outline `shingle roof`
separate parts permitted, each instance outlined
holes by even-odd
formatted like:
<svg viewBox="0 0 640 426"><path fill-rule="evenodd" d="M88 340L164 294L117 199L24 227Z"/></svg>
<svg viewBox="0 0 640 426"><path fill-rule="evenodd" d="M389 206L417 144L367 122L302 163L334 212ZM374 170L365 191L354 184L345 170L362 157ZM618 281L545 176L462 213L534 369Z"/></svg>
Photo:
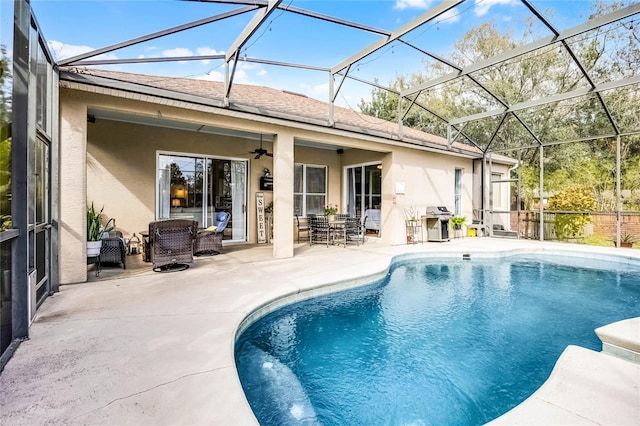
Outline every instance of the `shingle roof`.
<svg viewBox="0 0 640 426"><path fill-rule="evenodd" d="M234 83L230 92L228 109L241 111L305 122L328 127L330 118L329 104L297 93L260 86ZM178 94L183 94L212 101L220 107L224 107L224 82L185 78L147 75L112 71L100 69L68 67L62 69L60 80L71 79L75 76L91 76L118 82L133 84L142 93L148 88L160 89ZM404 126L400 135L397 123L387 121L360 113L343 107L334 106L334 128L381 137L410 144L439 148L448 150L447 139ZM452 149L476 156L481 155L480 151L470 146L454 142Z"/></svg>

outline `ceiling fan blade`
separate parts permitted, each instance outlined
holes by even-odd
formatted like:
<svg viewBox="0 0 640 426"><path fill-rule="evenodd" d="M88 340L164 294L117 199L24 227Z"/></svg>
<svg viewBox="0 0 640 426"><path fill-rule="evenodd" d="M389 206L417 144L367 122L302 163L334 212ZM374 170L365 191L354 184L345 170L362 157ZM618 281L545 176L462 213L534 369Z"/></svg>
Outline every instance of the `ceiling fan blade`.
<svg viewBox="0 0 640 426"><path fill-rule="evenodd" d="M273 157L273 153L264 153L269 157Z"/></svg>
<svg viewBox="0 0 640 426"><path fill-rule="evenodd" d="M254 159L258 159L263 155L259 153L254 157Z"/></svg>

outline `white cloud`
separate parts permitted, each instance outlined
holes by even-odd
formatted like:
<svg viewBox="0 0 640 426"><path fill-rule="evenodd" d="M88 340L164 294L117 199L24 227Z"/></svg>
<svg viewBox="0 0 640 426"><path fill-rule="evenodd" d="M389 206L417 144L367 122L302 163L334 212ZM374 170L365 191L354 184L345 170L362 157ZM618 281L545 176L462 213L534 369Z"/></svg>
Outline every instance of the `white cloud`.
<svg viewBox="0 0 640 426"><path fill-rule="evenodd" d="M457 8L453 8L438 16L437 21L440 23L454 23L460 21L460 13L458 9Z"/></svg>
<svg viewBox="0 0 640 426"><path fill-rule="evenodd" d="M74 57L81 54L89 52L95 50L95 48L87 46L82 46L67 44L56 40L52 40L47 42L48 46L54 57L57 60ZM107 53L90 58L95 60L102 59L117 59L117 55L111 53Z"/></svg>
<svg viewBox="0 0 640 426"><path fill-rule="evenodd" d="M167 49L162 51L162 55L166 57L176 57L189 56L193 56L193 52L190 49L186 48L175 48L173 49Z"/></svg>
<svg viewBox="0 0 640 426"><path fill-rule="evenodd" d="M223 53L219 52L214 49L212 49L209 47L197 47L196 50L197 55L201 56L208 55L218 55ZM202 63L207 64L211 62L211 60L203 60Z"/></svg>
<svg viewBox="0 0 640 426"><path fill-rule="evenodd" d="M316 98L321 97L321 96L325 98L325 102L328 97L329 90L329 86L328 82L323 84L318 85L314 86L311 86L309 92L312 97Z"/></svg>
<svg viewBox="0 0 640 426"><path fill-rule="evenodd" d="M396 0L394 8L402 10L409 8L420 9L427 9L433 1L431 0Z"/></svg>
<svg viewBox="0 0 640 426"><path fill-rule="evenodd" d="M223 75L220 71L213 70L208 72L208 73L198 77L196 78L202 80L215 81L224 81Z"/></svg>
<svg viewBox="0 0 640 426"><path fill-rule="evenodd" d="M256 83L252 83L246 71L240 69L236 69L234 81L239 83L248 84L254 84Z"/></svg>
<svg viewBox="0 0 640 426"><path fill-rule="evenodd" d="M162 51L161 55L165 57L183 57L194 56L194 52L187 48L175 48L173 49L166 49ZM190 61L177 61L182 64L189 62Z"/></svg>
<svg viewBox="0 0 640 426"><path fill-rule="evenodd" d="M265 70L263 69L259 71L258 71L257 75L261 77L266 75L269 73Z"/></svg>
<svg viewBox="0 0 640 426"><path fill-rule="evenodd" d="M483 16L488 13L490 8L496 5L510 5L519 3L518 0L475 0L475 16Z"/></svg>
<svg viewBox="0 0 640 426"><path fill-rule="evenodd" d="M214 49L212 49L209 47L200 47L196 48L197 55L213 55L222 54Z"/></svg>

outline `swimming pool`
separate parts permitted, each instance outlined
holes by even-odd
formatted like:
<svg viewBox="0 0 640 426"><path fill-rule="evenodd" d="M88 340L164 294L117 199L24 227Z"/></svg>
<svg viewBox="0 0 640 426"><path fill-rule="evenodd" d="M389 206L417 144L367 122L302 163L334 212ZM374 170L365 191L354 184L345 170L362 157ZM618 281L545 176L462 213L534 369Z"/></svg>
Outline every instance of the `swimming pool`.
<svg viewBox="0 0 640 426"><path fill-rule="evenodd" d="M640 314L640 268L630 265L614 264L615 270L606 270L613 265L591 260L529 255L487 260L456 261L450 260L411 260L394 263L385 279L360 288L319 297L282 308L256 321L237 338L236 361L240 378L248 400L260 424L481 424L499 416L521 402L544 382L561 352L569 343L600 351L600 342L593 331L597 327Z"/></svg>

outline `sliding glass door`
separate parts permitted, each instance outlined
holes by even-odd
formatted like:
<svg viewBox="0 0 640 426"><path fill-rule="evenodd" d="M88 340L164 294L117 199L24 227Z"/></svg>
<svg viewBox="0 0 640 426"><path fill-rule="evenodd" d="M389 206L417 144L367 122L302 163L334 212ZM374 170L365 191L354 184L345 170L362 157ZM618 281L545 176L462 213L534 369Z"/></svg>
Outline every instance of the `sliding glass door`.
<svg viewBox="0 0 640 426"><path fill-rule="evenodd" d="M213 224L216 211L226 211L232 215L224 234L224 239L238 241L246 241L247 160L240 160L178 154L158 154L158 187L156 215L158 219L177 218L193 219L199 222L199 226L204 228Z"/></svg>
<svg viewBox="0 0 640 426"><path fill-rule="evenodd" d="M381 180L382 172L380 164L370 164L346 168L346 180L347 212L353 216L357 215L364 216L367 209L380 209L382 197L381 194Z"/></svg>

